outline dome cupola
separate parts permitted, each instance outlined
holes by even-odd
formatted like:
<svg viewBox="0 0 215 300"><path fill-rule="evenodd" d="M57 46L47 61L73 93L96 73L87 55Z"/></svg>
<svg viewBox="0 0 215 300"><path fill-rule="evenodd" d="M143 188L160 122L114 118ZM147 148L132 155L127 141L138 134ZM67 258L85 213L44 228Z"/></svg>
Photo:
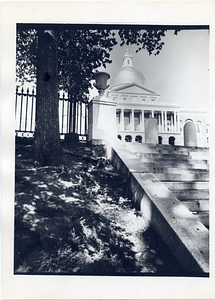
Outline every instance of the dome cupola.
<svg viewBox="0 0 215 300"><path fill-rule="evenodd" d="M110 88L111 90L121 85L128 84L138 84L142 86L146 86L146 80L142 74L134 68L132 61L132 55L127 51L123 58L123 64L120 70L113 76L110 84Z"/></svg>

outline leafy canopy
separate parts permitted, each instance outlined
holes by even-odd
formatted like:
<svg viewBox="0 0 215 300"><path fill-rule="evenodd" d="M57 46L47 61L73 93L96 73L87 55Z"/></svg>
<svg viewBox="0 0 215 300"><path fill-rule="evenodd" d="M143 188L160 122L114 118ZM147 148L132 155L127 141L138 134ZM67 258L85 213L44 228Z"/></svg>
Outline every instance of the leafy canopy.
<svg viewBox="0 0 215 300"><path fill-rule="evenodd" d="M91 80L93 71L101 66L105 67L112 62L110 59L110 53L120 40L120 46L135 44L137 48L136 52L146 48L150 56L151 54L158 55L162 49L164 44L162 40L167 30L163 29L146 29L122 28L117 30L109 29L94 29L76 28L74 29L67 29L59 31L58 48L58 69L59 75L58 77L59 89L70 92L70 96L78 100L87 101L89 93L89 88L92 88ZM37 57L38 37L36 29L29 29L25 30L17 30L17 37L16 68L17 82L23 84L26 82L32 82L36 83Z"/></svg>

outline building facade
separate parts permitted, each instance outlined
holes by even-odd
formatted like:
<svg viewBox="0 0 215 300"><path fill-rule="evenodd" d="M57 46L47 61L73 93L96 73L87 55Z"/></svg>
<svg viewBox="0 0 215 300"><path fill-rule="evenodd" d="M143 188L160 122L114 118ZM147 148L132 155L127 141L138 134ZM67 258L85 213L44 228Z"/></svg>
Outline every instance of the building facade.
<svg viewBox="0 0 215 300"><path fill-rule="evenodd" d="M154 118L157 120L158 134L158 144L182 145L186 144L187 137L192 136L196 142L192 145L202 147L209 147L209 125L208 125L206 112L186 110L181 110L178 103L169 104L160 102L159 97L161 95L153 91L148 88L145 77L133 67L132 56L127 50L123 58L123 63L121 68L112 78L109 89L107 91L107 97L112 99L116 104L116 111L117 133L119 139L128 142L134 142L145 143L145 123L147 118Z"/></svg>

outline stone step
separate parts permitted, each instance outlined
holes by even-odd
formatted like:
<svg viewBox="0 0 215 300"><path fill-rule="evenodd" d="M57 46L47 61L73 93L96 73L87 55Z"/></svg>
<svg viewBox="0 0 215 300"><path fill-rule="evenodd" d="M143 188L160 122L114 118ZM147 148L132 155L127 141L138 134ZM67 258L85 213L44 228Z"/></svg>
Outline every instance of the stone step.
<svg viewBox="0 0 215 300"><path fill-rule="evenodd" d="M179 182L166 181L165 184L169 190L173 191L174 190L178 190L183 189L181 190L188 189L196 189L200 190L209 189L209 182L200 182L196 181L188 182L179 181Z"/></svg>
<svg viewBox="0 0 215 300"><path fill-rule="evenodd" d="M164 145L137 144L133 144L133 152L148 169L171 190L175 197L176 197L192 212L199 217L199 220L209 229L209 216L208 212L209 208L209 148L187 147ZM129 147L132 147L131 143Z"/></svg>
<svg viewBox="0 0 215 300"><path fill-rule="evenodd" d="M208 170L200 169L181 169L172 167L168 167L160 171L161 168L154 169L153 172L156 173L166 172L164 173L167 174L173 174L171 175L178 174L183 175L184 177L192 175L194 178L199 179L203 176L207 175L209 178L209 172ZM158 169L158 172L157 171Z"/></svg>
<svg viewBox="0 0 215 300"><path fill-rule="evenodd" d="M150 153L146 152L146 153L138 151L136 151L135 154L142 160L150 161L154 162L155 161L159 161L164 160L162 161L177 162L189 162L189 163L193 162L193 164L199 163L200 164L205 163L203 164L207 164L209 160L208 157L204 156L205 157L199 157L193 158L189 155L183 155L172 153Z"/></svg>
<svg viewBox="0 0 215 300"><path fill-rule="evenodd" d="M156 173L156 169L163 171L164 171L168 168L173 168L171 167L182 169L194 169L209 170L209 165L205 162L200 163L190 162L184 162L176 161L172 162L168 161L152 162L147 162L149 161L143 163L147 166L147 168L154 172L155 171ZM142 159L141 161L143 162Z"/></svg>
<svg viewBox="0 0 215 300"><path fill-rule="evenodd" d="M202 200L201 199L199 200L189 200L181 201L181 203L185 205L191 212L198 212L202 211L203 213L203 211L208 212L209 210L209 200L204 200L206 199Z"/></svg>
<svg viewBox="0 0 215 300"><path fill-rule="evenodd" d="M209 148L205 147L189 147L174 145L169 145L159 144L155 145L153 144L135 143L127 143L127 145L129 144L139 148L145 149L158 150L167 150L169 154L171 152L187 153L185 154L194 153L203 153L208 154L209 152Z"/></svg>
<svg viewBox="0 0 215 300"><path fill-rule="evenodd" d="M162 173L155 173L155 175L159 180L164 182L167 181L176 181L176 182L180 181L184 182L197 181L208 182L209 180L209 176L208 172L206 173L200 174L202 173L194 173L180 174L174 173L176 174L171 173L167 173L167 174L160 172ZM180 170L177 171L180 172Z"/></svg>
<svg viewBox="0 0 215 300"><path fill-rule="evenodd" d="M172 191L175 196L181 201L189 199L190 201L191 199L194 200L204 199L208 200L209 198L209 190L205 189L206 190L192 190L186 189L188 190L176 190Z"/></svg>
<svg viewBox="0 0 215 300"><path fill-rule="evenodd" d="M182 161L188 161L189 157L189 155L185 155L175 154L176 153L172 154L168 153L164 154L160 153L148 153L136 152L136 153L139 157L140 158L149 158L157 161L161 160L165 160Z"/></svg>
<svg viewBox="0 0 215 300"><path fill-rule="evenodd" d="M205 152L190 152L189 154L192 159L204 159L202 160L206 159L209 160L209 153Z"/></svg>
<svg viewBox="0 0 215 300"><path fill-rule="evenodd" d="M198 212L194 214L199 218L199 219L202 224L209 229L209 222L210 224L209 216L209 212Z"/></svg>
<svg viewBox="0 0 215 300"><path fill-rule="evenodd" d="M130 144L133 145L133 150L134 148L137 152L148 153L155 153L159 154L159 153L163 154L167 154L169 153L173 154L174 153L182 155L189 155L189 150L187 149L170 146L167 145L167 147L161 146L151 146L153 145L148 146L147 144L142 144L138 143L140 144Z"/></svg>

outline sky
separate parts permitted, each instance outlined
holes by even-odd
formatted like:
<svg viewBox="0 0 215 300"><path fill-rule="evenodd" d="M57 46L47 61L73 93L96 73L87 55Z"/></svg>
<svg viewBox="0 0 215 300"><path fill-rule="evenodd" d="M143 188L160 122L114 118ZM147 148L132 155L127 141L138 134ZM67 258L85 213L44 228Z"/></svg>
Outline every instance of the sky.
<svg viewBox="0 0 215 300"><path fill-rule="evenodd" d="M147 50L141 50L140 52L136 53L137 46L123 46L117 45L111 53L112 65L107 65L106 69L100 67L99 71L103 71L107 72L112 76L121 68L123 57L127 49L132 54L134 67L143 74L146 80L148 88L160 94L159 101L167 103L178 103L181 105L181 109L188 109L206 111L208 110L209 100L209 34L208 30L182 30L176 35L174 35L174 31L169 30L163 40L165 44L160 54L156 56L148 54ZM91 92L92 97L97 94L96 89ZM111 77L108 83L109 85L111 81Z"/></svg>

